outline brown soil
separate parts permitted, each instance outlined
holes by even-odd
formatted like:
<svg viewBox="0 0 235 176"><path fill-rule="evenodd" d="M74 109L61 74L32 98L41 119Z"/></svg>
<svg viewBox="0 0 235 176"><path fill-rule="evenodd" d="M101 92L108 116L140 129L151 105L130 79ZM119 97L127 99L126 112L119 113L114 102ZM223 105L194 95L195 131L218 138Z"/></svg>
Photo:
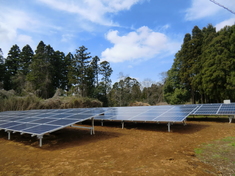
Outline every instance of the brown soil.
<svg viewBox="0 0 235 176"><path fill-rule="evenodd" d="M194 151L200 144L223 138L229 136L235 136L235 123L215 122L204 122L190 121L186 127L181 124L173 124L171 132L167 132L167 128L166 124L127 124L125 129L120 128L120 123L105 123L105 127L95 126L96 134L90 136L89 131L75 128L66 128L53 133L49 135L45 135L43 139L43 146L39 148L37 138L29 135L21 135L17 133L11 135L11 140L7 140L7 133L0 130L0 175L8 175L15 176L22 175L27 176L32 175L37 176L46 175L44 176L63 175L69 176L80 175L85 176L102 175L113 176L124 175L148 175L146 176L157 175L191 175L196 176L221 174L221 172L210 166L199 161L195 156Z"/></svg>

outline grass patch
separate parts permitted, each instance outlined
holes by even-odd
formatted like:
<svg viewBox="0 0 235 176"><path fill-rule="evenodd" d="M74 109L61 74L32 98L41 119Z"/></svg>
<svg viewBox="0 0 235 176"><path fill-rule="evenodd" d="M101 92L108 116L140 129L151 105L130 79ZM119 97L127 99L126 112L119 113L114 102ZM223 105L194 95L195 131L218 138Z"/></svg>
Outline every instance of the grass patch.
<svg viewBox="0 0 235 176"><path fill-rule="evenodd" d="M215 167L218 171L223 173L223 176L235 175L235 169L234 171L235 165L235 137L232 137L230 136L219 140L213 141L209 143L200 145L199 148L194 149L195 154L202 162L206 163Z"/></svg>
<svg viewBox="0 0 235 176"><path fill-rule="evenodd" d="M197 149L194 149L195 154L197 155L201 155L203 153L203 149L199 148L195 148Z"/></svg>

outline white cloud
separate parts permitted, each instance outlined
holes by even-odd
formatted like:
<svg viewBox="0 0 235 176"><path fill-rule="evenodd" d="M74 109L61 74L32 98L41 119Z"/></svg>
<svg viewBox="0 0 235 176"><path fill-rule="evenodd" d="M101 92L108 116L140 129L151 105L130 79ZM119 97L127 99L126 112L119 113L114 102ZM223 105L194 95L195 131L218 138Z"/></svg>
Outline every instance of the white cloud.
<svg viewBox="0 0 235 176"><path fill-rule="evenodd" d="M217 31L218 31L226 26L231 26L235 24L235 18L231 18L227 20L221 22L215 26Z"/></svg>
<svg viewBox="0 0 235 176"><path fill-rule="evenodd" d="M186 20L195 20L210 16L214 15L219 14L223 11L227 11L225 9L213 3L209 0L192 0L192 6L186 10L186 17L185 15ZM225 6L225 7L232 8L234 8L230 10L234 10L235 5L235 1L231 0L216 0L216 2L217 2Z"/></svg>
<svg viewBox="0 0 235 176"><path fill-rule="evenodd" d="M5 58L7 54L7 53L12 45L16 44L16 42L21 42L19 43L24 45L23 46L27 44L31 44L32 43L32 39L30 36L26 35L19 34L18 30L23 30L32 31L36 28L37 24L36 20L31 18L30 15L29 15L22 11L14 9L10 9L6 7L0 11L0 38L1 44L0 48L2 48L4 55Z"/></svg>
<svg viewBox="0 0 235 176"><path fill-rule="evenodd" d="M52 8L59 10L77 14L84 19L88 20L94 23L100 24L102 25L113 26L118 25L113 22L104 16L108 13L116 13L123 10L127 10L131 8L131 6L137 3L143 1L141 0L90 0L81 0L77 1L71 0L37 0L47 5Z"/></svg>
<svg viewBox="0 0 235 176"><path fill-rule="evenodd" d="M102 53L102 59L108 61L117 63L118 62L122 62L130 60L135 60L149 59L159 55L171 54L176 52L180 45L179 43L170 41L166 35L162 33L156 32L152 30L145 26L143 26L136 30L136 31L128 33L127 35L120 36L118 35L118 31L110 31L106 36L107 40L108 40L115 45L111 48L108 48L104 51Z"/></svg>

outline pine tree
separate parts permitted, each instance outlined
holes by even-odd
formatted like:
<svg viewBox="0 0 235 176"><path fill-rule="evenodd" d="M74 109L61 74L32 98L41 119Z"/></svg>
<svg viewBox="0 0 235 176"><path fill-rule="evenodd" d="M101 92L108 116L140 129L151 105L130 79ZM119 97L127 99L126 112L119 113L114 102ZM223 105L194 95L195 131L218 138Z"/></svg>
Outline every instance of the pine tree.
<svg viewBox="0 0 235 176"><path fill-rule="evenodd" d="M76 62L75 61L73 54L70 53L70 52L66 55L65 60L66 72L64 73L66 77L67 83L66 90L69 91L72 87L72 85L76 83L76 78L75 73L76 75L76 70L75 65L72 65Z"/></svg>
<svg viewBox="0 0 235 176"><path fill-rule="evenodd" d="M32 63L30 65L30 71L27 75L27 79L32 85L33 91L35 91L37 95L43 98L48 98L54 95L52 89L53 91L52 83L51 85L52 80L50 72L51 65L50 64L50 56L52 56L52 52L53 52L51 47L45 45L43 41L40 41L35 52L35 54L32 59Z"/></svg>
<svg viewBox="0 0 235 176"><path fill-rule="evenodd" d="M191 78L191 95L192 103L197 103L195 102L201 99L200 94L203 94L203 90L201 85L202 81L202 76L201 71L203 63L201 62L202 52L203 36L202 31L197 27L199 26L195 26L192 31L192 39L190 43L191 43L191 52L192 60L191 58L192 64L191 62L192 67L191 72L190 74L192 75Z"/></svg>
<svg viewBox="0 0 235 176"><path fill-rule="evenodd" d="M5 70L4 59L3 54L1 48L0 49L0 89L2 89L4 85L3 81L4 81Z"/></svg>
<svg viewBox="0 0 235 176"><path fill-rule="evenodd" d="M22 75L27 75L29 72L29 65L31 64L33 56L34 56L34 53L32 49L29 45L27 45L23 47L21 52L20 55L20 68L19 70L24 74Z"/></svg>
<svg viewBox="0 0 235 176"><path fill-rule="evenodd" d="M100 63L100 69L99 71L100 75L104 76L101 79L102 83L103 82L105 86L105 93L107 94L111 85L111 81L110 77L113 71L108 61L104 61Z"/></svg>
<svg viewBox="0 0 235 176"><path fill-rule="evenodd" d="M13 78L17 73L17 72L20 68L20 53L21 53L20 49L18 45L13 45L10 50L8 54L8 56L5 61L5 65L6 69L4 80L4 89L6 90L15 89L16 87L16 86L13 82Z"/></svg>
<svg viewBox="0 0 235 176"><path fill-rule="evenodd" d="M93 70L95 79L94 84L96 86L98 86L99 80L99 76L98 78L99 72L99 63L98 63L100 60L98 56L94 56L96 57L93 57L91 62L91 66Z"/></svg>
<svg viewBox="0 0 235 176"><path fill-rule="evenodd" d="M88 69L90 61L89 59L91 58L90 53L85 51L88 49L84 46L80 46L76 51L74 62L73 64L75 68L76 79L74 83L72 84L77 84L79 88L81 96L83 97L87 96L86 87L87 89L87 81L86 77L88 77Z"/></svg>

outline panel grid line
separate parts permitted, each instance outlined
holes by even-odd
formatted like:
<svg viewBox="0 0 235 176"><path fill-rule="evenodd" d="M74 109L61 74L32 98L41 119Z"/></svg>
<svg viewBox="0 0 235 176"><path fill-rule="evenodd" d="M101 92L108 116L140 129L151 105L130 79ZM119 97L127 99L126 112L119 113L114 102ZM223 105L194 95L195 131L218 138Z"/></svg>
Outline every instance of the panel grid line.
<svg viewBox="0 0 235 176"><path fill-rule="evenodd" d="M167 111L161 114L152 120L155 120L160 117L164 114L165 114L175 108L175 106L174 106Z"/></svg>

